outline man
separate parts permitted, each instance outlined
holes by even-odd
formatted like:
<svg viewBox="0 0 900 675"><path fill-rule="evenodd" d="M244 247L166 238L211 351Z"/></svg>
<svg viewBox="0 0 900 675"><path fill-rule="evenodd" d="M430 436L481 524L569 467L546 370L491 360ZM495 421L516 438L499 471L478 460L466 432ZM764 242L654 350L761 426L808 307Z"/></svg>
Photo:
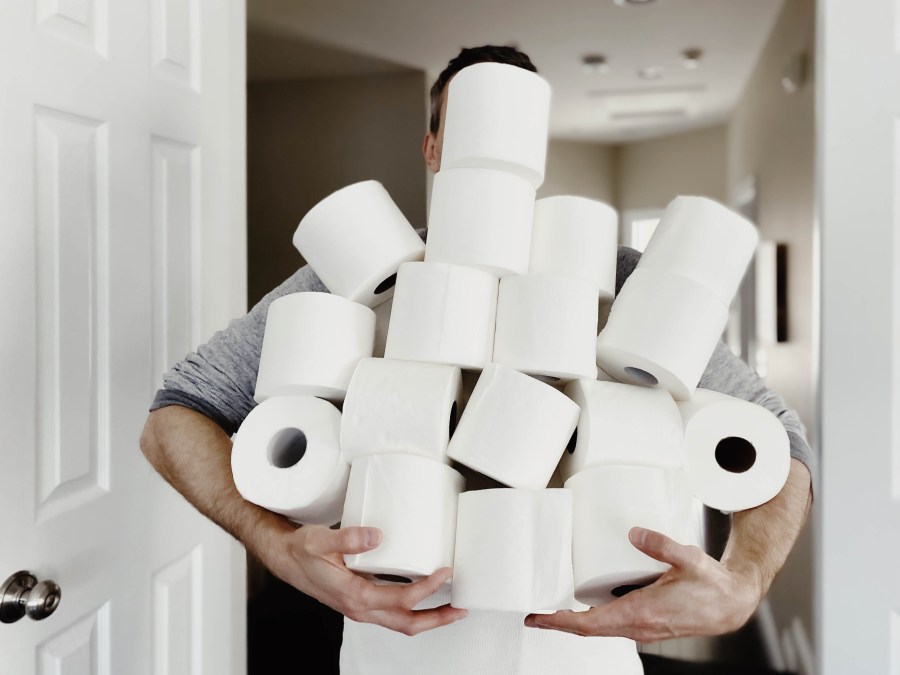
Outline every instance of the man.
<svg viewBox="0 0 900 675"><path fill-rule="evenodd" d="M524 617L499 613L467 612L433 600L452 572L443 568L422 581L405 586L379 586L350 573L342 563L342 554L366 551L378 545L381 533L375 528L330 529L318 526L299 526L241 499L231 478L229 437L254 406L253 395L268 303L285 293L325 289L312 270L305 266L261 301L246 316L236 320L171 370L154 402L141 441L143 452L160 473L202 512L236 537L277 576L346 616L341 671L357 673L492 673L589 672L605 665L611 673L640 672L632 643L621 639L580 640L567 635L618 636L644 642L685 635L714 635L736 630L748 620L784 562L806 517L811 497L810 451L797 416L744 365L719 343L700 385L762 404L780 416L791 438L792 463L789 479L781 493L765 505L734 515L731 535L721 563L695 547L681 545L660 534L635 527L629 535L634 546L673 567L659 581L609 604L583 613L562 612ZM473 63L493 60L536 71L527 56L511 48L488 46L463 50L440 75L431 92L431 122L422 147L426 164L434 172L439 170L448 82L456 72ZM634 267L639 254L629 249L619 249L617 289Z"/></svg>

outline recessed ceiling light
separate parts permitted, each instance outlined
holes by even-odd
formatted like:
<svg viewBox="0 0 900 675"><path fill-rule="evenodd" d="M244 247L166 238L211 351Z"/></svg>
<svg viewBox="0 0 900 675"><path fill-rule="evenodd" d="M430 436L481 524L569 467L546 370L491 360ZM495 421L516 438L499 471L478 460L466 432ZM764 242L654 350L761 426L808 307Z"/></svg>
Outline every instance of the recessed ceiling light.
<svg viewBox="0 0 900 675"><path fill-rule="evenodd" d="M649 66L638 69L637 74L640 79L647 80L656 80L661 78L664 72L663 68L658 66Z"/></svg>
<svg viewBox="0 0 900 675"><path fill-rule="evenodd" d="M652 4L658 1L656 0L614 0L614 3L619 6L644 6Z"/></svg>
<svg viewBox="0 0 900 675"><path fill-rule="evenodd" d="M695 69L699 67L701 59L703 55L703 50L699 48L694 47L683 50L682 54L683 60L682 62L685 68L690 69Z"/></svg>
<svg viewBox="0 0 900 675"><path fill-rule="evenodd" d="M586 74L602 74L609 71L609 66L606 57L603 55L594 53L585 55L582 58L582 71Z"/></svg>

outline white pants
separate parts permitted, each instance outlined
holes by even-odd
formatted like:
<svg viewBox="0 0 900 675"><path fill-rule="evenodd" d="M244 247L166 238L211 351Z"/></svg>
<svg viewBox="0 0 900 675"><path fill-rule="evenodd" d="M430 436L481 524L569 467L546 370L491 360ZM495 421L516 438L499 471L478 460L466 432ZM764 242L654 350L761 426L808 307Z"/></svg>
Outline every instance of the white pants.
<svg viewBox="0 0 900 675"><path fill-rule="evenodd" d="M523 623L525 615L505 612L470 611L468 617L458 622L411 637L373 624L358 623L345 618L340 664L341 675L644 675L634 641L623 638L583 637L557 631L525 627Z"/></svg>

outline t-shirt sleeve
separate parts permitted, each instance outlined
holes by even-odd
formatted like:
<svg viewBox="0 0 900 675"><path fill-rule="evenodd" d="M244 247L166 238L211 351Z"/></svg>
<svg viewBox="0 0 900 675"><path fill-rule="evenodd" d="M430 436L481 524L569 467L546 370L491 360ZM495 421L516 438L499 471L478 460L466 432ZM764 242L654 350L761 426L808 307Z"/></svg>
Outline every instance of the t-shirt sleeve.
<svg viewBox="0 0 900 675"><path fill-rule="evenodd" d="M763 379L752 370L746 363L734 355L721 340L716 347L700 381L698 386L749 401L764 407L777 416L782 423L789 437L791 456L799 460L809 469L811 476L816 476L816 459L808 442L805 428L796 412L788 407L782 397L767 386ZM617 294L639 261L641 254L631 248L619 247L617 262L616 291Z"/></svg>
<svg viewBox="0 0 900 675"><path fill-rule="evenodd" d="M308 265L303 267L261 300L244 316L234 320L223 330L217 332L209 340L172 367L163 377L163 388L157 392L150 408L151 412L170 405L180 405L204 414L218 424L229 435L235 433L242 422L256 404L253 398L269 304L279 297L292 293L310 291L328 292L326 288Z"/></svg>

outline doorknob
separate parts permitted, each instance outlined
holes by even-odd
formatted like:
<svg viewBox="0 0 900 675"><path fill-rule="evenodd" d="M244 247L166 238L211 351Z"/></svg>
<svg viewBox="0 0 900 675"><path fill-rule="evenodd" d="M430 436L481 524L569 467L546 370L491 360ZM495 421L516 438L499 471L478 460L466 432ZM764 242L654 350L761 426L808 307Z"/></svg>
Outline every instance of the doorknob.
<svg viewBox="0 0 900 675"><path fill-rule="evenodd" d="M6 579L0 587L0 623L14 623L26 615L35 620L41 620L51 615L59 605L61 598L61 588L54 582L50 580L38 582L36 577L27 571L20 571Z"/></svg>

